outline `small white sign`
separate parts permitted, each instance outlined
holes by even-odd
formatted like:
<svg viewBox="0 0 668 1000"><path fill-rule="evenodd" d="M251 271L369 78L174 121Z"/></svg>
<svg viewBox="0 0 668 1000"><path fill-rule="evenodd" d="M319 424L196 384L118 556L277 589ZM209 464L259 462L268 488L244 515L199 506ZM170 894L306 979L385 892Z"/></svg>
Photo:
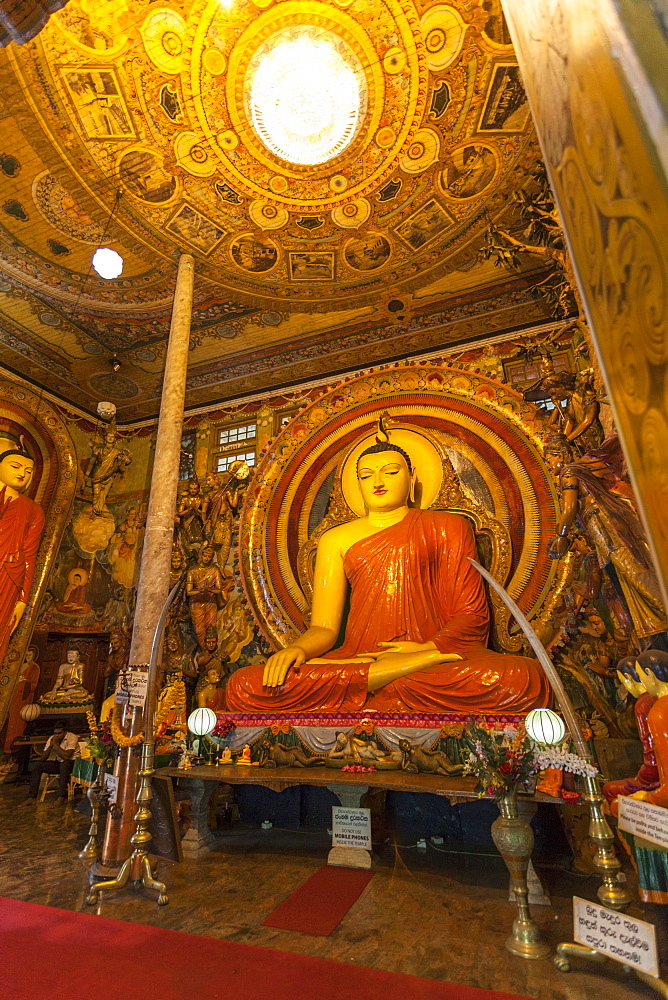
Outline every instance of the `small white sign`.
<svg viewBox="0 0 668 1000"><path fill-rule="evenodd" d="M668 809L640 800L621 795L618 799L619 811L619 829L626 831L668 849Z"/></svg>
<svg viewBox="0 0 668 1000"><path fill-rule="evenodd" d="M371 825L370 810L365 808L351 808L340 806L332 806L332 846L355 847L369 850L372 846L371 835Z"/></svg>
<svg viewBox="0 0 668 1000"><path fill-rule="evenodd" d="M127 676L130 695L130 706L143 707L146 700L148 688L148 671L131 671Z"/></svg>
<svg viewBox="0 0 668 1000"><path fill-rule="evenodd" d="M133 670L123 672L118 676L114 702L117 704L129 704L135 707L143 707L145 703L148 689L148 671L144 670L140 671Z"/></svg>
<svg viewBox="0 0 668 1000"><path fill-rule="evenodd" d="M574 934L575 941L594 949L612 959L633 967L655 977L659 976L658 962L656 948L655 927L651 924L574 896L573 900Z"/></svg>
<svg viewBox="0 0 668 1000"><path fill-rule="evenodd" d="M104 788L110 792L108 801L110 805L116 802L118 786L118 778L112 774L104 774Z"/></svg>

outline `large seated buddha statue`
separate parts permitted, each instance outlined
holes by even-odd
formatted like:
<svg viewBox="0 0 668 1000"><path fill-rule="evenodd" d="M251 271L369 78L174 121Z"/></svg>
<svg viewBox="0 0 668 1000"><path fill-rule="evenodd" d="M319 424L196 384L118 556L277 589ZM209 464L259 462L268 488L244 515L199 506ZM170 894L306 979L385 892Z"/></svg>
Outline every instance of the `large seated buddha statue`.
<svg viewBox="0 0 668 1000"><path fill-rule="evenodd" d="M319 539L315 565L310 626L300 637L269 658L266 664L243 667L230 676L226 697L227 711L239 713L289 711L365 711L435 713L523 713L550 703L549 686L537 661L520 655L500 654L487 647L490 614L482 578L467 559L477 557L475 535L468 519L448 511L411 508L417 471L407 451L392 442L380 422L376 443L365 449L357 460L356 475L366 514L327 530ZM335 648L349 596L349 608L343 644Z"/></svg>

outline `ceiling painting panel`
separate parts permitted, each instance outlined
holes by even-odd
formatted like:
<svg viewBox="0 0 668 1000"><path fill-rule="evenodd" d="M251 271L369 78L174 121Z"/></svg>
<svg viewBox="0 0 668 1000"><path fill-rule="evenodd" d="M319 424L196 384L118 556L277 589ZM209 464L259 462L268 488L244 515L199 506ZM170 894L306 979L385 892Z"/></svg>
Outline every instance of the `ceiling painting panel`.
<svg viewBox="0 0 668 1000"><path fill-rule="evenodd" d="M215 0L69 0L32 43L2 53L0 184L0 326L0 360L16 370L16 353L8 344L23 329L31 350L57 355L62 371L43 365L39 381L71 400L70 375L93 398L105 390L128 419L155 414L178 255L186 250L197 258L188 403L219 399L249 377L268 386L295 378L290 351L306 349L302 377L354 365L354 346L377 359L410 350L427 349L464 319L454 314L467 303L481 336L505 326L522 325L547 316L530 287L540 271L535 260L514 275L481 262L481 249L490 224L513 225L512 193L531 181L539 156L522 84L498 0L415 3L411 0L269 0L224 5ZM121 277L107 282L91 271L92 251L103 242L121 254L125 263ZM442 297L453 316L439 324L424 320L434 297ZM29 377L43 364L34 355Z"/></svg>

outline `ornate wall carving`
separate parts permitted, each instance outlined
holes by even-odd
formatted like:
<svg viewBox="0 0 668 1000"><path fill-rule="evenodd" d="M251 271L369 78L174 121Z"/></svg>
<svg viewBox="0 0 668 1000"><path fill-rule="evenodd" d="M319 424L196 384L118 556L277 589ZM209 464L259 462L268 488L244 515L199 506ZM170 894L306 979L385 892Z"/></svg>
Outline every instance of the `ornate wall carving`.
<svg viewBox="0 0 668 1000"><path fill-rule="evenodd" d="M635 49L628 39L635 25L622 23L611 0L543 0L504 0L504 6L575 268L620 435L664 589L664 602L668 596L668 257L668 203L661 137L667 115L643 71L644 51L654 50L654 66L668 62L668 47L658 25L644 9L644 27ZM626 4L623 16L639 16Z"/></svg>

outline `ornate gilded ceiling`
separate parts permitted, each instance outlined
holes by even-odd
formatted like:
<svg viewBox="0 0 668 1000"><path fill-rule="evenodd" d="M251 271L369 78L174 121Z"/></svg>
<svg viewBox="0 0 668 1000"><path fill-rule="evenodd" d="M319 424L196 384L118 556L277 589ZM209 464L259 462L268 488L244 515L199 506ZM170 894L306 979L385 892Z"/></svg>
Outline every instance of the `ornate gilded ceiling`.
<svg viewBox="0 0 668 1000"><path fill-rule="evenodd" d="M526 273L512 276L479 261L478 251L490 223L509 213L511 192L524 184L538 159L529 110L497 0L416 3L402 0L70 0L34 41L3 55L0 162L0 361L90 409L101 395L114 399L124 420L155 413L177 254L188 250L198 262L188 403L200 405L235 391L264 388L295 377L290 354L315 355L311 375L352 365L350 338L366 333L362 362L401 355L400 338L411 330L413 351L461 338L460 319L474 320L480 335L545 317L545 309L529 290L534 262L528 259ZM293 89L290 53L309 40L321 47L317 99ZM126 264L121 278L106 282L89 270L92 253L101 242L121 252ZM297 139L299 115L317 115L321 131L316 153ZM340 74L340 91L325 82L326 45ZM107 364L114 353L122 363L117 374Z"/></svg>

